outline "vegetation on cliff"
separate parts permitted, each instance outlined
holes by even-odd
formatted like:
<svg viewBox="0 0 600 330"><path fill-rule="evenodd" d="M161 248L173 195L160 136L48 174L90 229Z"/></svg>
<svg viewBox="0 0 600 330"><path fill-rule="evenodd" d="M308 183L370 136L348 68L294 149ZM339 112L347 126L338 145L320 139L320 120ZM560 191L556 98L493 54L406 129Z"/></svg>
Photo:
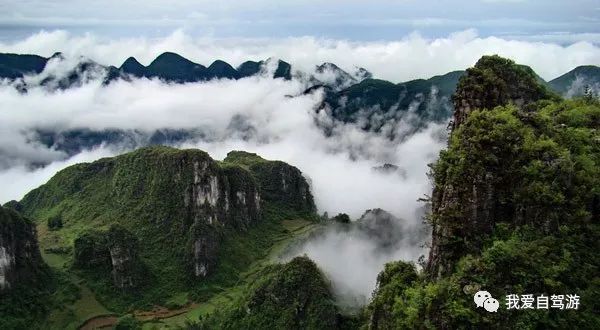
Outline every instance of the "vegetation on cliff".
<svg viewBox="0 0 600 330"><path fill-rule="evenodd" d="M378 289L367 312L368 324L377 329L419 328L461 328L480 327L503 328L597 328L600 324L597 295L600 291L600 263L594 253L600 248L600 146L600 104L596 99L557 101L555 96L544 92L545 88L536 82L535 77L510 61L494 57L481 60L460 83L456 118L462 118L451 134L448 147L432 167L431 175L434 183L430 221L433 227L433 241L426 270L415 279L413 266L405 265L395 270L389 265L380 277ZM557 295L576 294L581 296L579 310L541 309L507 310L504 298L510 294ZM479 290L487 290L501 303L497 314L474 307L473 294ZM480 84L480 78L492 85Z"/></svg>
<svg viewBox="0 0 600 330"><path fill-rule="evenodd" d="M70 271L83 278L102 303L114 311L123 312L136 308L147 308L156 304L165 304L172 296L184 293L190 301L203 300L226 287L236 284L240 273L253 262L264 256L284 229L280 221L288 219L316 219L314 202L308 185L299 170L282 162L272 162L260 158L260 163L247 167L238 164L249 163L250 154L241 154L233 161L216 162L200 150L181 150L165 147L149 147L112 158L105 158L92 163L74 165L58 173L46 184L31 192L18 204L29 217L38 220L38 226L47 227L47 221L40 220L61 217L62 228L45 232L41 242L42 248L51 251L67 251L61 255L72 265Z"/></svg>
<svg viewBox="0 0 600 330"><path fill-rule="evenodd" d="M314 262L306 257L296 257L286 264L273 265L266 269L258 282L250 286L246 295L226 311L219 311L207 317L198 324L190 325L190 329L334 329L339 328L337 311L328 283Z"/></svg>
<svg viewBox="0 0 600 330"><path fill-rule="evenodd" d="M53 288L52 276L48 267L42 260L38 247L34 225L29 219L25 218L13 210L0 206L0 316L0 329L24 329L43 318L48 309L47 303Z"/></svg>

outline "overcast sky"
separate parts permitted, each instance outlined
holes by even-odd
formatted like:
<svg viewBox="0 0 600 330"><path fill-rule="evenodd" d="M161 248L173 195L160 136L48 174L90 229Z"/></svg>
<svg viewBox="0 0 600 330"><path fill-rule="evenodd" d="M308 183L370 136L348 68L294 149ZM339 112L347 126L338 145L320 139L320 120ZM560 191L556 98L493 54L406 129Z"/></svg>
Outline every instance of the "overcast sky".
<svg viewBox="0 0 600 330"><path fill-rule="evenodd" d="M77 34L86 32L113 37L136 36L150 37L167 35L180 28L192 35L219 37L251 37L272 38L306 36L355 40L395 40L415 30L427 37L445 36L452 32L475 28L481 36L498 36L504 38L549 41L564 44L585 40L600 44L600 1L596 0L374 0L367 1L351 0L342 1L338 0L321 1L311 0L223 0L219 1L195 0L147 0L143 1L117 0L92 1L88 0L0 0L0 40L8 41L21 38L43 29L47 30L62 29Z"/></svg>

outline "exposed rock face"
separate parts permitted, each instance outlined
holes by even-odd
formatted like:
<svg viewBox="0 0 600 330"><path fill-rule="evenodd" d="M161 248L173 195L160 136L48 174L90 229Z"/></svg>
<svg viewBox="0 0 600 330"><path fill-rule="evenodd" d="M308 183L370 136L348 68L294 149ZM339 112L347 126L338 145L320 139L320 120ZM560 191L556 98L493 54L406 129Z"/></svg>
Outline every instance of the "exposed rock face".
<svg viewBox="0 0 600 330"><path fill-rule="evenodd" d="M501 194L497 189L499 180L497 171L486 170L471 176L465 176L459 188L454 183L436 181L431 199L432 205L432 244L427 267L430 274L434 276L442 276L451 270L459 255L457 251L464 250L466 246L478 246L483 237L490 233L495 225L494 219L509 218L515 214L514 210L506 209L498 199ZM530 68L515 64L513 61L496 56L483 56L474 67L467 70L467 75L462 78L453 97L455 109L452 125L453 132L461 126L474 109L492 110L496 107L512 104L526 111L527 105L543 99L552 99L556 97L540 83L540 79ZM511 132L507 131L503 136L509 140ZM503 146L493 146L488 147L500 150ZM440 219L444 219L445 224L440 224Z"/></svg>
<svg viewBox="0 0 600 330"><path fill-rule="evenodd" d="M452 129L456 129L466 118L473 109L484 109L491 110L496 107L511 103L520 107L539 100L555 97L546 87L540 84L540 79L532 69L526 66L516 65L513 61L496 56L483 56L473 68L467 69L467 74L460 79L453 97L454 111Z"/></svg>
<svg viewBox="0 0 600 330"><path fill-rule="evenodd" d="M89 231L79 236L74 242L74 254L73 267L81 269L94 269L100 271L110 269L111 261L110 252L107 246L107 236L105 232L93 231Z"/></svg>
<svg viewBox="0 0 600 330"><path fill-rule="evenodd" d="M40 270L45 269L38 247L35 228L31 222L13 210L2 207L0 207L0 292L9 290L20 284L25 284L36 276Z"/></svg>
<svg viewBox="0 0 600 330"><path fill-rule="evenodd" d="M108 233L108 248L111 260L112 268L111 272L115 286L124 289L138 286L140 281L143 280L143 267L138 255L138 240L130 232L119 226L112 226Z"/></svg>
<svg viewBox="0 0 600 330"><path fill-rule="evenodd" d="M139 244L132 239L122 239L118 243L106 233L82 233L75 243L74 266L84 269L97 268L112 274L115 285L122 288L136 286L136 275L130 275L131 260L152 258L152 264L164 264L199 279L208 276L214 271L222 240L233 231L244 231L260 222L264 203L282 203L295 210L313 212L315 208L309 186L299 170L282 162L271 162L261 158L259 163L248 166L229 161L217 162L201 150L182 150L165 147L148 147L115 157L102 159L92 163L75 165L58 173L45 185L29 193L21 202L24 212L33 217L51 211L61 214L69 231L69 223L93 222L102 225L119 224L138 240ZM65 209L65 200L78 206L76 210Z"/></svg>
<svg viewBox="0 0 600 330"><path fill-rule="evenodd" d="M298 211L314 212L316 208L308 181L304 178L301 171L295 167L280 161L267 161L255 154L239 151L233 151L227 154L225 161L234 164L240 164L248 168L252 173L260 186L260 199L256 195L253 197L259 203L261 199L282 206L288 207Z"/></svg>
<svg viewBox="0 0 600 330"><path fill-rule="evenodd" d="M283 162L270 162L256 168L256 172L262 187L261 192L265 199L286 204L298 209L304 209L310 211L314 211L314 203L312 195L310 191L310 187L298 169Z"/></svg>
<svg viewBox="0 0 600 330"><path fill-rule="evenodd" d="M138 240L133 234L122 227L118 225L113 225L108 231L104 232L95 231L86 233L76 239L74 249L74 267L81 269L97 272L106 272L110 271L115 286L121 289L126 289L138 287L146 276L144 267L138 256Z"/></svg>
<svg viewBox="0 0 600 330"><path fill-rule="evenodd" d="M201 278L208 276L217 264L217 256L219 245L219 239L218 235L213 228L197 222L193 227L191 231L190 243L189 244L192 251L192 267L194 276Z"/></svg>

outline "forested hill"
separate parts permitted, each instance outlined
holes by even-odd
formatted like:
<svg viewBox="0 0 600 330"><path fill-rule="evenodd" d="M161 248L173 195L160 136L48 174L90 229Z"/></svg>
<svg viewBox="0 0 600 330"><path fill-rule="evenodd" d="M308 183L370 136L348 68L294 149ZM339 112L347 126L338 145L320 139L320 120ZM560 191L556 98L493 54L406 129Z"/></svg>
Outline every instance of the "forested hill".
<svg viewBox="0 0 600 330"><path fill-rule="evenodd" d="M368 309L366 322L375 329L424 328L572 328L591 329L600 327L598 295L600 291L600 262L595 253L600 247L600 101L592 96L573 100L562 100L539 83L533 73L509 60L494 56L482 58L461 80L454 98L456 105L453 128L447 150L441 151L439 160L430 167L434 188L431 198L432 212L427 219L433 228L433 241L425 271L417 273L413 265L402 262L388 265L379 276L378 288ZM579 295L580 301L579 309L507 309L506 296L511 295ZM481 290L487 291L501 303L498 312L492 313L475 306L472 295Z"/></svg>

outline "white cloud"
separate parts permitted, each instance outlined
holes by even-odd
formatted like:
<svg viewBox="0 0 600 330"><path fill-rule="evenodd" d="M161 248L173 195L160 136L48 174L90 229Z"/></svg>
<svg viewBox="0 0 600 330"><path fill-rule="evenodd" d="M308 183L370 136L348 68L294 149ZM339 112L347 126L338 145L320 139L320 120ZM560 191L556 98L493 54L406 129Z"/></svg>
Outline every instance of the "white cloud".
<svg viewBox="0 0 600 330"><path fill-rule="evenodd" d="M62 130L73 128L140 130L150 132L156 129L169 128L202 130L208 138L184 142L180 147L196 147L208 151L215 159L222 159L228 151L236 149L255 152L268 159L279 159L296 166L310 179L318 208L331 214L345 212L356 218L367 209L382 208L403 219L408 226L419 226L422 204L416 200L431 191L426 172L428 163L434 161L444 144L445 125L433 125L405 140L391 141L348 124L336 126L331 137L326 138L315 123L329 119L314 111L322 98L321 94L300 95L306 86L302 82L253 77L235 81L225 80L179 85L144 79L114 83L104 88L98 80L65 91L49 92L41 88L31 88L27 94L20 94L10 85L0 85L0 151L11 159L0 171L1 202L20 198L29 190L43 183L57 171L70 164L97 159L121 151L105 147L68 158L62 153L31 142L31 130L40 128ZM94 35L75 36L63 31L41 32L19 42L0 44L1 52L36 53L48 56L59 50L70 56L84 55L104 64L119 64L131 54L146 64L163 51L175 51L195 61L207 64L218 58L236 65L248 59L262 59L272 56L287 60L301 68L310 69L323 62L332 62L351 72L356 64L373 71L376 76L397 81L429 76L471 66L481 55L497 53L530 65L545 78L557 76L577 65L600 63L600 49L586 41L564 46L548 43L507 40L493 37L481 38L472 30L437 39L427 39L415 34L394 42L355 42L308 37L279 39L229 39L193 38L181 31L160 39L138 38L105 39ZM371 243L333 235L306 250L328 273L339 288L354 290L350 296L365 297L375 285L375 277L384 262L398 258L414 260L423 250L416 243L384 255L371 253ZM401 167L407 175L386 175L373 171L372 167L390 162ZM248 136L231 129L232 120L241 120L256 130ZM36 169L27 168L23 163L32 161L49 162L48 166ZM347 265L346 271L341 271L340 264ZM58 64L54 70L65 71ZM404 130L402 126L390 129Z"/></svg>
<svg viewBox="0 0 600 330"><path fill-rule="evenodd" d="M20 200L25 194L46 182L59 171L71 165L96 160L100 158L107 157L115 155L118 151L108 148L103 147L89 151L85 151L68 159L55 161L44 167L32 169L24 165L19 165L11 167L7 169L0 170L0 184L2 188L0 191L0 204L12 200Z"/></svg>
<svg viewBox="0 0 600 330"><path fill-rule="evenodd" d="M451 34L443 38L428 39L414 33L395 41L363 42L305 37L273 39L249 39L239 38L219 39L208 37L192 37L179 29L165 38L126 38L108 39L91 34L80 36L63 31L42 31L23 40L0 44L0 52L30 53L48 56L59 50L69 55L85 55L102 64L119 66L128 56L134 56L144 64L148 64L163 51L174 51L194 61L207 65L216 59L222 59L236 66L247 60L258 60L273 57L284 59L304 71L324 62L333 62L349 72L356 66L362 66L373 72L376 77L397 82L418 78L425 78L455 70L461 70L471 66L484 54L497 54L511 58L520 63L529 65L545 79L552 79L580 65L592 64L600 66L600 47L590 42L580 41L566 46L555 44L551 38L547 42L507 39L496 37L479 37L474 29ZM596 40L592 33L591 40ZM580 40L573 37L571 41Z"/></svg>

